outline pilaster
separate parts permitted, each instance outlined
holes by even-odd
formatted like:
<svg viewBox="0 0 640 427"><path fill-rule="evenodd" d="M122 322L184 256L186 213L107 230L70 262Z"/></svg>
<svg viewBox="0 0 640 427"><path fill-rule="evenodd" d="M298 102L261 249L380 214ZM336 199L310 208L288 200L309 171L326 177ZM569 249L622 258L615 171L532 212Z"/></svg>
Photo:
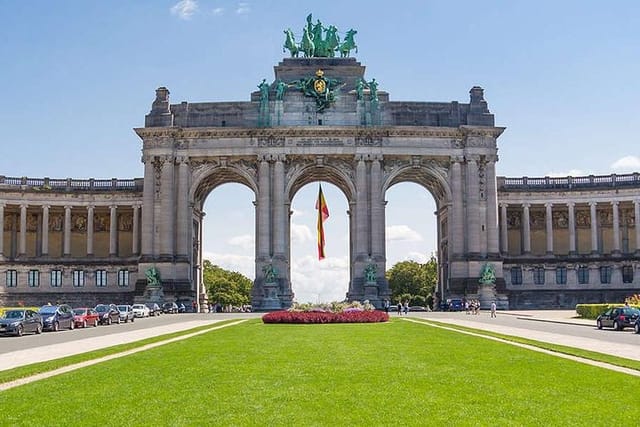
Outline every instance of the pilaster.
<svg viewBox="0 0 640 427"><path fill-rule="evenodd" d="M94 206L90 204L87 208L87 235L86 248L87 256L92 256L94 252L93 246L94 240Z"/></svg>
<svg viewBox="0 0 640 427"><path fill-rule="evenodd" d="M487 162L485 168L487 186L486 187L486 198L487 202L486 211L487 243L487 253L491 254L495 256L499 255L499 238L498 215L497 188L495 166L496 156L487 156Z"/></svg>
<svg viewBox="0 0 640 427"><path fill-rule="evenodd" d="M41 252L42 256L47 256L49 252L49 213L50 205L42 205L42 223L41 225L42 229Z"/></svg>
<svg viewBox="0 0 640 427"><path fill-rule="evenodd" d="M611 201L612 208L613 234L613 243L612 254L619 255L621 251L620 242L620 229L619 206L619 201Z"/></svg>
<svg viewBox="0 0 640 427"><path fill-rule="evenodd" d="M547 255L553 255L554 248L553 247L553 232L552 213L553 203L546 203L545 206L546 211L545 212L545 223L546 245L546 251Z"/></svg>
<svg viewBox="0 0 640 427"><path fill-rule="evenodd" d="M530 213L529 209L531 204L525 203L523 205L523 218L522 222L523 232L523 251L525 255L529 255L531 252L531 247L530 224Z"/></svg>
<svg viewBox="0 0 640 427"><path fill-rule="evenodd" d="M575 202L567 202L568 212L568 217L569 239L569 255L576 255L576 235L575 212Z"/></svg>
<svg viewBox="0 0 640 427"><path fill-rule="evenodd" d="M467 224L468 255L472 256L476 256L480 255L480 232L479 191L478 160L475 156L468 156L466 159L466 172L467 184L466 188Z"/></svg>
<svg viewBox="0 0 640 427"><path fill-rule="evenodd" d="M594 255L598 254L598 243L597 212L597 202L589 202L590 209L591 239L591 253Z"/></svg>
<svg viewBox="0 0 640 427"><path fill-rule="evenodd" d="M71 211L72 207L67 204L64 208L64 221L63 252L63 256L70 256L71 252Z"/></svg>
<svg viewBox="0 0 640 427"><path fill-rule="evenodd" d="M109 248L109 256L113 257L117 256L118 226L117 219L117 205L110 205L110 217Z"/></svg>
<svg viewBox="0 0 640 427"><path fill-rule="evenodd" d="M504 203L500 205L501 211L500 226L501 240L502 254L507 256L508 252L508 233L507 212L508 204Z"/></svg>

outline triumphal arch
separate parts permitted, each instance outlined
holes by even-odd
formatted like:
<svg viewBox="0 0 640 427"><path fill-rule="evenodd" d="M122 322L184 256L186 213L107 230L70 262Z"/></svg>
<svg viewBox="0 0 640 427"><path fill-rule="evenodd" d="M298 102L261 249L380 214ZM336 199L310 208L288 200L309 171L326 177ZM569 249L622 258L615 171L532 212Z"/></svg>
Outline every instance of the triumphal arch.
<svg viewBox="0 0 640 427"><path fill-rule="evenodd" d="M365 73L365 67L352 56L356 31L351 29L341 44L336 28L308 21L299 44L292 31L287 29L285 45L292 54L274 67L274 77L263 79L246 102L170 103L168 88L159 87L143 128L134 129L143 141L144 182L139 271L158 268L167 293L196 292L204 305L204 291L200 278L203 204L208 193L224 183L241 183L255 193L255 280L252 296L253 308L265 310L289 307L293 300L290 266L290 204L297 191L306 184L320 180L334 184L344 193L349 205L350 276L347 299L368 300L379 306L391 293L383 274L365 275L366 271L384 272L387 268L385 250L385 192L400 182L414 182L431 192L436 203L440 295L478 293L480 271L490 269L496 276L484 289L482 299L494 299L504 286L499 244L498 211L495 166L497 159L496 141L505 128L496 127L480 87L471 87L469 102L393 102L381 83Z"/></svg>

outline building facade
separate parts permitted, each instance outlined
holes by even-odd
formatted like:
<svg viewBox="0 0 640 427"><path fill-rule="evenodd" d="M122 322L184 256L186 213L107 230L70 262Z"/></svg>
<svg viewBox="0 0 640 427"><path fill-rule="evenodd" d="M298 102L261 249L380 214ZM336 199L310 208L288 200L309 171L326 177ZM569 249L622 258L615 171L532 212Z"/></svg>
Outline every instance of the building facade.
<svg viewBox="0 0 640 427"><path fill-rule="evenodd" d="M391 294L383 274L371 275L367 271L383 272L387 269L385 239L385 192L396 183L415 182L429 191L436 201L440 299L458 297L479 298L485 306L496 300L504 308L572 307L579 302L616 301L640 291L639 260L640 177L636 175L560 178L496 178L497 141L504 128L495 126L481 87L471 87L469 102L393 102L373 78L365 79L365 67L351 57L287 58L276 66L272 82L263 81L247 102L169 103L169 89L158 88L144 127L135 130L142 141L144 177L135 179L91 180L0 177L0 305L37 305L60 300L84 305L107 301L135 302L145 298L146 271L158 270L166 299L194 300L205 311L208 302L201 278L203 204L208 194L219 185L232 182L245 185L255 193L255 277L251 304L258 310L286 309L294 299L290 270L290 203L297 191L309 182L330 181L344 193L349 205L350 277L346 299L371 301L378 306ZM492 281L480 284L479 277L488 266L494 274Z"/></svg>

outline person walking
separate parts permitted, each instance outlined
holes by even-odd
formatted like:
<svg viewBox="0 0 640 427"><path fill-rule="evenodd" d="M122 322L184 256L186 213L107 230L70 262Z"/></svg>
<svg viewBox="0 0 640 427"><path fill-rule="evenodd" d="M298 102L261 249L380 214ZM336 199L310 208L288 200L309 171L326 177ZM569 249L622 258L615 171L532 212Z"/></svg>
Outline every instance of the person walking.
<svg viewBox="0 0 640 427"><path fill-rule="evenodd" d="M495 301L491 303L490 311L491 315L490 317L493 318L497 317L496 316L496 311L497 307Z"/></svg>
<svg viewBox="0 0 640 427"><path fill-rule="evenodd" d="M385 312L388 314L389 312L390 307L390 303L389 300L385 299L383 304Z"/></svg>
<svg viewBox="0 0 640 427"><path fill-rule="evenodd" d="M397 314L400 315L401 315L402 311L402 303L399 301L397 305Z"/></svg>
<svg viewBox="0 0 640 427"><path fill-rule="evenodd" d="M406 315L408 315L409 308L409 304L407 300L406 302L405 300L403 308L405 316Z"/></svg>

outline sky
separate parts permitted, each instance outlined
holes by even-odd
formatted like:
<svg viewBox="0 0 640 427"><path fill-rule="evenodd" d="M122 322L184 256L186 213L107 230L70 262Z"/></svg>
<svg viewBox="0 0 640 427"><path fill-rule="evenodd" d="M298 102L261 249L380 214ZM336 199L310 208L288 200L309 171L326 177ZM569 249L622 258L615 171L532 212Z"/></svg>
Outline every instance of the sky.
<svg viewBox="0 0 640 427"><path fill-rule="evenodd" d="M76 0L0 0L0 76L2 83L0 110L1 148L0 175L67 178L142 178L141 142L132 129L143 125L158 86L169 87L172 103L189 102L247 101L261 79L273 80L273 66L289 54L282 53L283 29L290 28L299 35L310 12L326 26L335 25L342 37L349 28L356 28L357 60L366 66L366 79L375 78L393 101L469 101L469 88L480 85L498 126L507 127L499 141L498 175L514 177L626 173L640 171L640 152L635 126L640 110L640 2L582 0L521 2L400 0L394 2L269 0L240 2L223 0L111 0L105 3ZM328 258L317 261L315 235L317 182L299 190L292 203L292 287L298 301L330 301L343 299L348 287L347 201L342 193L330 183L322 183L331 215L325 224ZM204 256L217 265L254 277L254 195L240 184L226 184L212 191L205 203ZM397 184L386 193L387 268L404 259L425 262L435 249L435 204L430 192L414 184Z"/></svg>

